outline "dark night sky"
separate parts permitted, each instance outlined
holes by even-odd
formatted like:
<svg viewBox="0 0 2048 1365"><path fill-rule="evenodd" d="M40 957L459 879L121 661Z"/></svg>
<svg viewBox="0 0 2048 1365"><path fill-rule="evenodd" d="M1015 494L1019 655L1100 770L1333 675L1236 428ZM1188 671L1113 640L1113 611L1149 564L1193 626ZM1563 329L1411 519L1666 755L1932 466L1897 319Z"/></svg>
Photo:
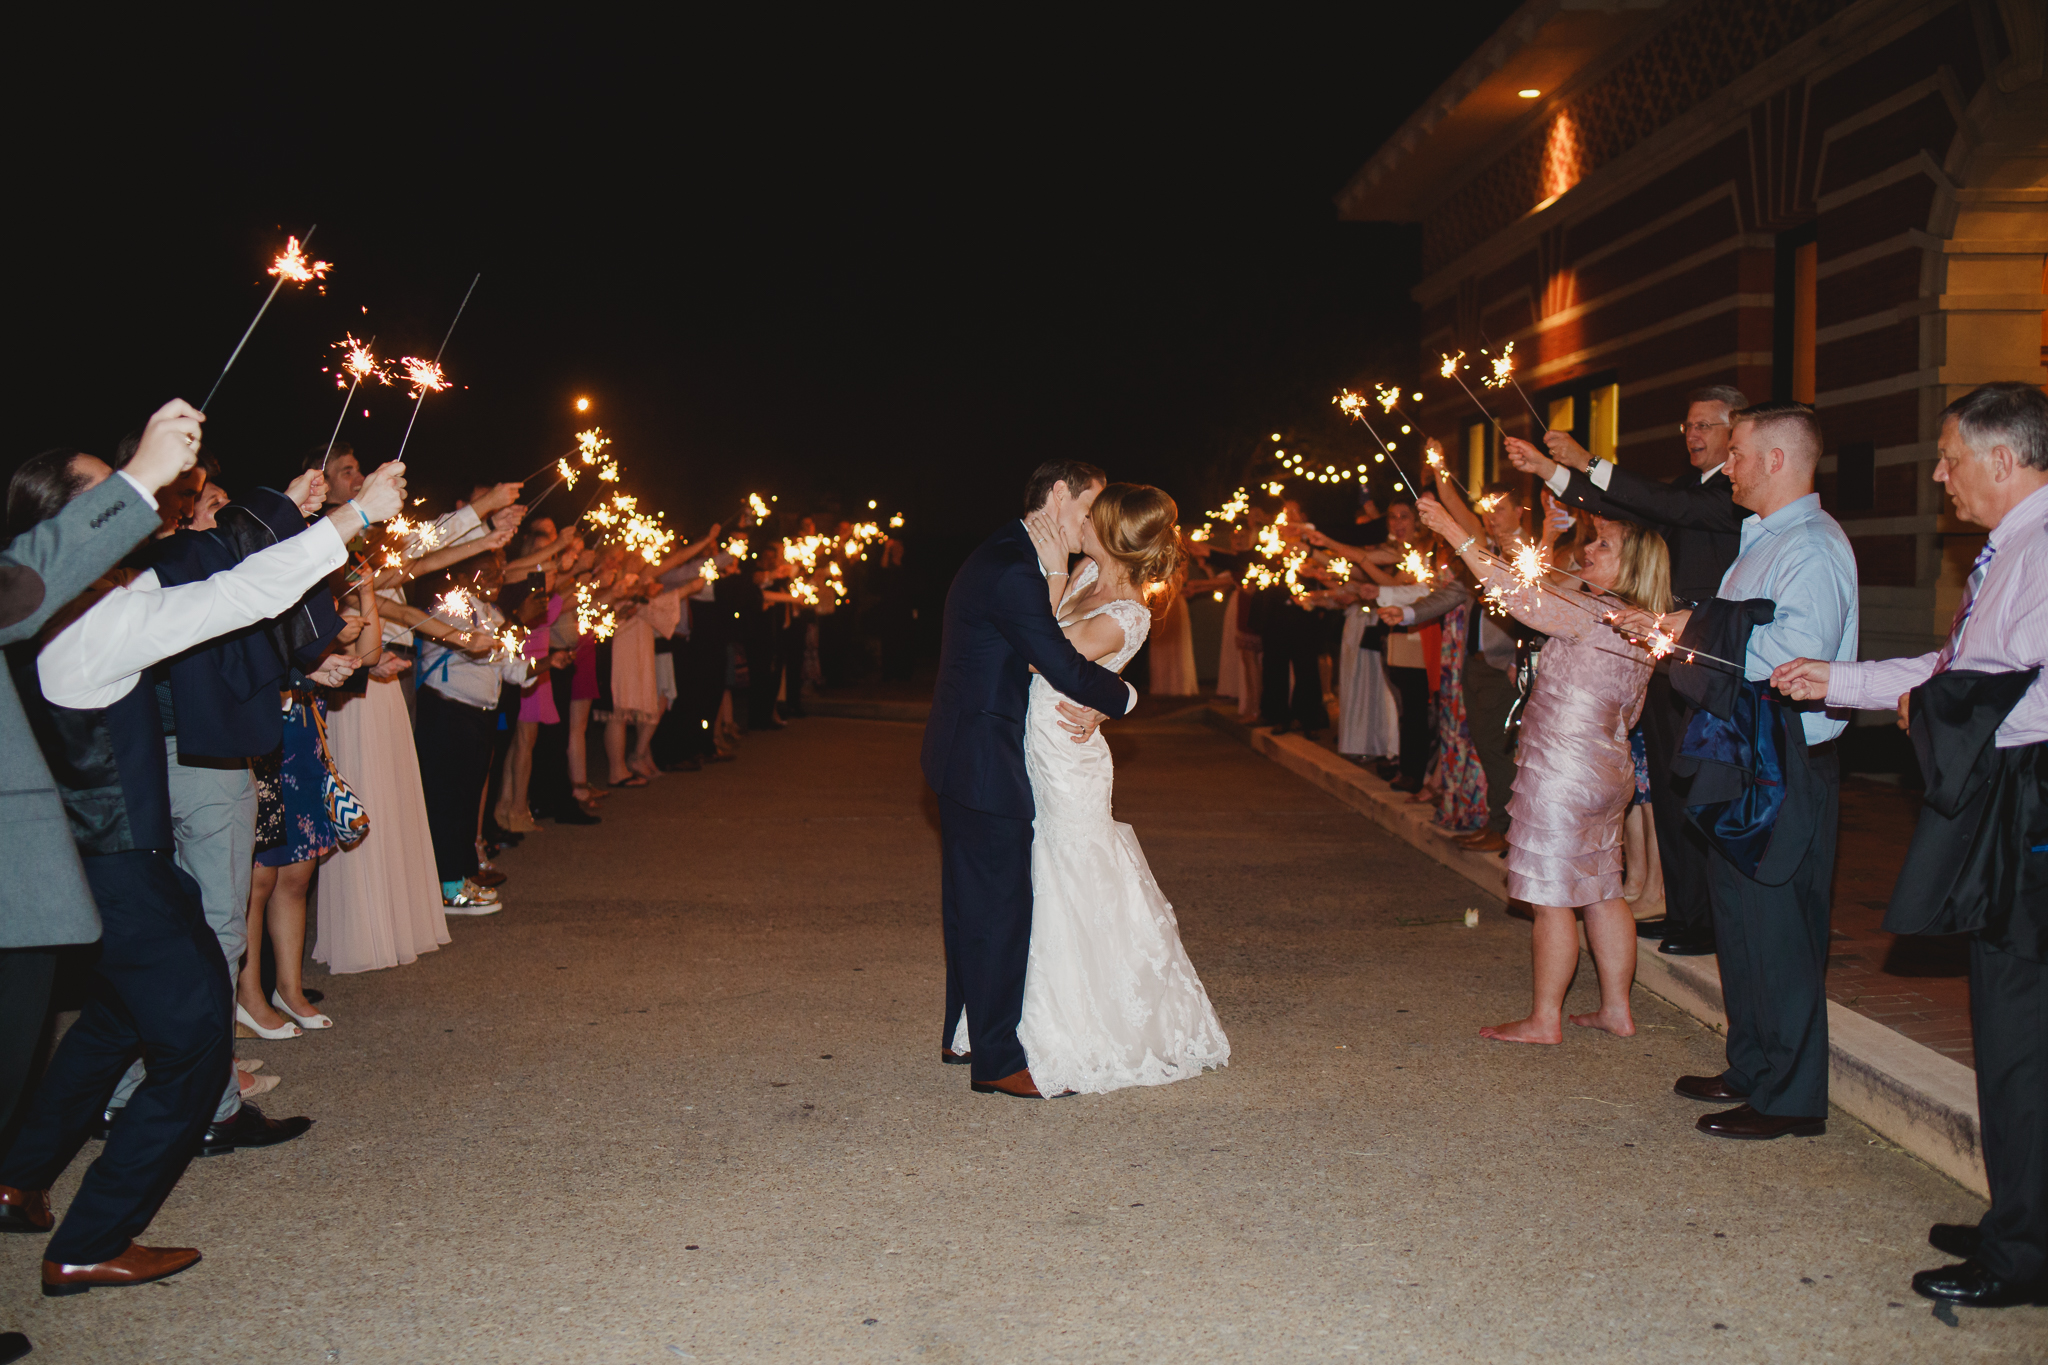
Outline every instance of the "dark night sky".
<svg viewBox="0 0 2048 1365"><path fill-rule="evenodd" d="M750 487L808 506L829 495L905 511L938 560L1007 516L1029 465L1058 451L1169 489L1192 516L1235 482L1268 430L1324 428L1336 386L1413 365L1414 229L1338 224L1331 196L1383 139L1515 7L1474 3L1314 21L1160 12L1157 25L1114 30L1083 11L1021 16L1012 27L777 15L750 29L578 17L541 27L495 18L487 30L397 27L405 12L322 13L322 36L273 37L264 11L214 33L165 30L110 58L81 36L15 57L10 87L19 144L13 280L23 418L5 463L56 443L103 451L167 395L201 397L262 293L261 272L285 230L320 223L313 254L337 262L326 295L283 293L216 402L207 437L235 481L281 481L285 463L324 437L339 408L322 347L347 329L380 334L380 352L431 352L474 271L484 279L445 360L463 390L429 398L409 455L416 485L442 505L474 474L522 475L568 445L574 395L588 393L634 484L692 531ZM346 430L371 461L394 451L407 405L386 390Z"/></svg>

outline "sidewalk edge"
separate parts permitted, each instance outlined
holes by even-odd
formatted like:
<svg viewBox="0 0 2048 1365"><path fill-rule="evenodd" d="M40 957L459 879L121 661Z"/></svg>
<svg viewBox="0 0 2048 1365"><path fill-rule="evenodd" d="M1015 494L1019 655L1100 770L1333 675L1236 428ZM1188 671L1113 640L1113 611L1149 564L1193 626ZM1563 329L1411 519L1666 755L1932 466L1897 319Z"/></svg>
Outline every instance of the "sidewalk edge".
<svg viewBox="0 0 2048 1365"><path fill-rule="evenodd" d="M1977 1195L1989 1197L1981 1153L1975 1074L1971 1069L1831 1000L1828 1005L1831 1102ZM1472 853L1429 831L1428 808L1410 803L1337 756L1299 736L1278 736L1246 724L1220 706L1209 706L1199 719L1243 742L1363 814L1389 832L1505 902L1505 863L1497 856ZM1645 939L1639 945L1637 984L1717 1031L1726 1032L1718 965L1714 958L1667 958Z"/></svg>

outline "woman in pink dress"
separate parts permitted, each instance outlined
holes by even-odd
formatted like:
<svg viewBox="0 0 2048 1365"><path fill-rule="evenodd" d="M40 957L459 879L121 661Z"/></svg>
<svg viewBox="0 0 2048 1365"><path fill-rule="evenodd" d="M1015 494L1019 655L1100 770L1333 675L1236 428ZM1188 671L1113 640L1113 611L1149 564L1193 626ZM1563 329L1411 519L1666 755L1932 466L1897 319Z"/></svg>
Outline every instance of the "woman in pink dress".
<svg viewBox="0 0 2048 1365"><path fill-rule="evenodd" d="M1641 711L1652 666L1646 649L1622 639L1604 620L1609 612L1629 605L1660 613L1670 609L1668 551L1661 535L1635 524L1601 520L1580 553L1580 573L1589 592L1568 588L1554 579L1532 588L1489 556L1433 497L1423 497L1416 510L1424 523L1451 542L1480 581L1520 621L1550 636L1523 717L1507 839L1508 893L1535 908L1533 1008L1526 1018L1481 1029L1482 1036L1503 1041L1557 1043L1562 1039L1562 1005L1578 966L1577 915L1581 911L1599 978L1601 1005L1596 1013L1572 1016L1572 1023L1626 1036L1635 1032L1629 1002L1637 949L1633 913L1624 898L1623 817L1635 793L1635 772L1628 734Z"/></svg>

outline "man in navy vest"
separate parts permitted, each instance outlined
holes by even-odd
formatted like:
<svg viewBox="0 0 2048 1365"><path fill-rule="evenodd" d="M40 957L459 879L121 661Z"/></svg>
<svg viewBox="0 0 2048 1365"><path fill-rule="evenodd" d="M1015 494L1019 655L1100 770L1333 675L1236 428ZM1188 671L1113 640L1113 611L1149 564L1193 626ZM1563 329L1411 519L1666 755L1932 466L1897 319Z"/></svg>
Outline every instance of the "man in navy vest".
<svg viewBox="0 0 2048 1365"><path fill-rule="evenodd" d="M947 997L941 1059L971 1065L973 1091L1038 1098L1016 1030L1021 1016L1032 916L1031 855L1035 809L1024 760L1024 729L1031 669L1071 701L1061 704L1066 728L1084 740L1105 717L1126 715L1137 703L1136 691L1115 674L1085 659L1062 634L1048 601L1047 577L1022 520L1015 520L984 542L959 569L946 601L939 671L921 754L922 771L939 798L942 827L943 930L947 967ZM1027 484L1024 513L1049 512L1061 528L1069 555L1080 553L1080 527L1107 478L1099 468L1077 461L1052 461L1040 466ZM972 1056L954 1051L951 1041L964 1008Z"/></svg>

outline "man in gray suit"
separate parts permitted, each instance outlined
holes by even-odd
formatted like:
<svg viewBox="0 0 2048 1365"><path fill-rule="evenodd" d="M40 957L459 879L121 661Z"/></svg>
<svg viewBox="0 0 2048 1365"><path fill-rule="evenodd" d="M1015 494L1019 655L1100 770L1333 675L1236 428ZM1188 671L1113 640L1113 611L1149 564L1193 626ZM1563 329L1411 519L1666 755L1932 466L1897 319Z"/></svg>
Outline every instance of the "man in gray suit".
<svg viewBox="0 0 2048 1365"><path fill-rule="evenodd" d="M0 1150L8 1145L16 1109L44 1023L58 945L93 943L100 935L100 921L52 777L21 707L9 669L0 668L0 839L10 848L10 875L0 879ZM151 417L142 451L126 470L73 500L60 514L11 537L0 557L0 647L31 640L48 622L158 527L154 493L194 465L202 415L176 399ZM0 1358L16 1359L30 1348L26 1337L10 1333L0 1344Z"/></svg>
<svg viewBox="0 0 2048 1365"><path fill-rule="evenodd" d="M57 946L95 942L101 927L55 785L19 702L9 670L0 669L0 837L10 849L10 875L0 879L0 1139L6 1135L43 1025ZM126 470L75 499L58 515L14 537L0 554L0 647L32 639L48 621L159 527L154 493L194 465L201 414L176 399L150 418L145 446Z"/></svg>

